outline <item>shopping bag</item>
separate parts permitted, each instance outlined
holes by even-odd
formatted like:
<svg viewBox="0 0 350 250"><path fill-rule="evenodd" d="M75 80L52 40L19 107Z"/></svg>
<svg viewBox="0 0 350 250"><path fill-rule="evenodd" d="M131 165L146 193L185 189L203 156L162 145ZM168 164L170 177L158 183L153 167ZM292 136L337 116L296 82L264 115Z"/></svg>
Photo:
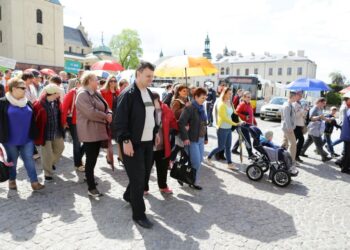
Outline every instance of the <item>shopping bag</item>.
<svg viewBox="0 0 350 250"><path fill-rule="evenodd" d="M181 181L190 185L194 185L196 176L196 169L192 168L189 157L185 151L186 150L181 150L181 155L180 159L175 161L171 170L170 175L173 178L177 180Z"/></svg>

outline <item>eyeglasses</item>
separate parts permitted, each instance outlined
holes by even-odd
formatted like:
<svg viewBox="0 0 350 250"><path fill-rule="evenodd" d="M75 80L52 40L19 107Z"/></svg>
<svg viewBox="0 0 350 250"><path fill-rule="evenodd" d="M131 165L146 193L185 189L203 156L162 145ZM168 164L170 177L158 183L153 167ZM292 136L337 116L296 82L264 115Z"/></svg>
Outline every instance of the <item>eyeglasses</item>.
<svg viewBox="0 0 350 250"><path fill-rule="evenodd" d="M117 81L115 80L111 80L108 82L113 83L117 83Z"/></svg>
<svg viewBox="0 0 350 250"><path fill-rule="evenodd" d="M18 89L22 89L24 92L26 89L26 87L15 87Z"/></svg>

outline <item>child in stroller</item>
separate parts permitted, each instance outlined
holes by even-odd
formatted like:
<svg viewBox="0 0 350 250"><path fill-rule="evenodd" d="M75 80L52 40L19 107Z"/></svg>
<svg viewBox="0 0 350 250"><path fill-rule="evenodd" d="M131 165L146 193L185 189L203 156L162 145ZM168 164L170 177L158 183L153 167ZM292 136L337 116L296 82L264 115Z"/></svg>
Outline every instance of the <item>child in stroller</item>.
<svg viewBox="0 0 350 250"><path fill-rule="evenodd" d="M292 164L292 160L290 154L286 150L281 147L279 147L272 142L273 133L270 131L263 135L260 129L252 125L249 130L251 135L253 139L253 146L256 151L257 157L254 157L251 164L247 167L246 172L249 179L256 181L260 180L263 176L264 172L270 170L269 177L275 185L282 187L289 185L292 176L296 176L298 172Z"/></svg>

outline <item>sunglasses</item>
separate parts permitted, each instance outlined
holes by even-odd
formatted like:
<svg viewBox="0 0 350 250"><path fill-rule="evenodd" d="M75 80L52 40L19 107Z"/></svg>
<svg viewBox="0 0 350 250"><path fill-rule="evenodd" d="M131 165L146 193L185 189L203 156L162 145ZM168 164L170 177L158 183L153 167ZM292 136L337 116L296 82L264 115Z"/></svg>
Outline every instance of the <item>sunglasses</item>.
<svg viewBox="0 0 350 250"><path fill-rule="evenodd" d="M26 87L15 87L18 89L26 90Z"/></svg>
<svg viewBox="0 0 350 250"><path fill-rule="evenodd" d="M115 80L111 80L108 82L113 83L117 83L117 81Z"/></svg>

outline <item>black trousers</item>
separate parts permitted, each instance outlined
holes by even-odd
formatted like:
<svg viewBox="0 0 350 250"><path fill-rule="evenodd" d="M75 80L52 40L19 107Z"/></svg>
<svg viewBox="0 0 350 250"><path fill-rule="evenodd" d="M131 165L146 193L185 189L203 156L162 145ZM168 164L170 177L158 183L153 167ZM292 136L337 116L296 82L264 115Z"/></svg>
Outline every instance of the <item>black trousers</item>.
<svg viewBox="0 0 350 250"><path fill-rule="evenodd" d="M96 186L94 176L94 170L97 160L100 150L101 145L101 141L96 141L98 142L84 142L84 147L86 154L85 174L86 176L88 186L88 190L92 190L96 188Z"/></svg>
<svg viewBox="0 0 350 250"><path fill-rule="evenodd" d="M164 150L160 150L158 151L154 151L153 159L153 163L155 163L157 172L157 175L158 187L161 189L167 188L167 178L169 162L170 159L169 158L165 158L165 154ZM148 191L149 189L148 182L149 180L149 176L148 176L145 187L145 191Z"/></svg>
<svg viewBox="0 0 350 250"><path fill-rule="evenodd" d="M301 154L305 154L305 153L310 146L311 146L313 142L312 137L308 134L307 140L305 141L303 145L301 150Z"/></svg>
<svg viewBox="0 0 350 250"><path fill-rule="evenodd" d="M129 183L123 196L126 201L130 202L132 208L133 214L132 216L134 220L140 220L146 218L145 211L146 210L143 195L146 183L146 179L148 184L148 182L153 162L153 141L143 142L138 145L134 145L134 153L133 157L126 156L123 151L123 162L129 179Z"/></svg>
<svg viewBox="0 0 350 250"><path fill-rule="evenodd" d="M77 133L77 129L75 124L72 124L72 117L67 117L67 123L69 127L69 129L73 142L73 153L74 163L75 167L78 167L82 165L82 158L84 154L84 148L79 141Z"/></svg>
<svg viewBox="0 0 350 250"><path fill-rule="evenodd" d="M249 157L253 155L252 150L251 137L250 139L249 127L243 126L241 126L241 130L244 137L245 138L242 138L244 143L246 144L246 147L248 154ZM233 151L237 151L239 146L239 138L234 145L232 149Z"/></svg>
<svg viewBox="0 0 350 250"><path fill-rule="evenodd" d="M341 161L341 169L344 170L350 170L350 142L345 142L344 140L345 153L342 158Z"/></svg>
<svg viewBox="0 0 350 250"><path fill-rule="evenodd" d="M299 157L304 144L305 139L304 138L303 131L303 127L299 126L295 126L297 127L294 130L295 138L296 136L297 146L296 157Z"/></svg>

